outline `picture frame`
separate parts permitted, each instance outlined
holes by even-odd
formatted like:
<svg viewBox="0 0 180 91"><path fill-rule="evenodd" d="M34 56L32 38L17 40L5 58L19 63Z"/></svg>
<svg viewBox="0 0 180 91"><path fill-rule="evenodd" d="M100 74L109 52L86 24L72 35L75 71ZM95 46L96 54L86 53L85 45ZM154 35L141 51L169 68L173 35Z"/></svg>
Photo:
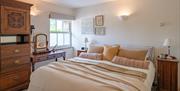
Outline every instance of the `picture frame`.
<svg viewBox="0 0 180 91"><path fill-rule="evenodd" d="M96 27L95 30L95 35L105 35L106 34L105 27Z"/></svg>
<svg viewBox="0 0 180 91"><path fill-rule="evenodd" d="M99 16L95 16L95 25L98 26L104 26L104 16L102 15L97 15Z"/></svg>
<svg viewBox="0 0 180 91"><path fill-rule="evenodd" d="M94 34L94 21L93 17L88 17L90 18L85 18L81 19L81 34Z"/></svg>

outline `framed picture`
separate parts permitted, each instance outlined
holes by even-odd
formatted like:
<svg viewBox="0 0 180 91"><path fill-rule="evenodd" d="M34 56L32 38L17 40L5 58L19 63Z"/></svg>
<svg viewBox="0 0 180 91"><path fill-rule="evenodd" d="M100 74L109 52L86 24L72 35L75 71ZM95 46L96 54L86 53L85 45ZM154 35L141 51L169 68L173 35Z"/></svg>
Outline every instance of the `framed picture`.
<svg viewBox="0 0 180 91"><path fill-rule="evenodd" d="M105 35L105 27L95 27L95 34L98 35Z"/></svg>
<svg viewBox="0 0 180 91"><path fill-rule="evenodd" d="M104 24L104 16L102 15L97 15L99 16L95 16L95 25L98 26L103 26Z"/></svg>
<svg viewBox="0 0 180 91"><path fill-rule="evenodd" d="M94 34L94 22L93 17L91 18L85 18L81 20L81 34Z"/></svg>

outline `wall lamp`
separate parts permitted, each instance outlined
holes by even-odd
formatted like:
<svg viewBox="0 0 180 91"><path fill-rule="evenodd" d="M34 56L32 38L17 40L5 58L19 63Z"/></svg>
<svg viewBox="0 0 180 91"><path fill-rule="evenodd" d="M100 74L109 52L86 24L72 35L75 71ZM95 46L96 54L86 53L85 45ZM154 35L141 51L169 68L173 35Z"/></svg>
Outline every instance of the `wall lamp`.
<svg viewBox="0 0 180 91"><path fill-rule="evenodd" d="M120 20L124 21L127 20L129 16L127 15L121 15L119 16L118 16Z"/></svg>

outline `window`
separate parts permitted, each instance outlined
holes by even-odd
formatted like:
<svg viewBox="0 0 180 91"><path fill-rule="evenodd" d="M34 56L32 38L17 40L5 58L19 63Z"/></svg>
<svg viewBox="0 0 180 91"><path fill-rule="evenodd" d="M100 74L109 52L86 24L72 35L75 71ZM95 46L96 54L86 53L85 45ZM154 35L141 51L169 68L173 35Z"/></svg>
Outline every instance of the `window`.
<svg viewBox="0 0 180 91"><path fill-rule="evenodd" d="M50 19L50 47L58 46L58 48L64 48L71 47L71 21L69 20L62 20Z"/></svg>

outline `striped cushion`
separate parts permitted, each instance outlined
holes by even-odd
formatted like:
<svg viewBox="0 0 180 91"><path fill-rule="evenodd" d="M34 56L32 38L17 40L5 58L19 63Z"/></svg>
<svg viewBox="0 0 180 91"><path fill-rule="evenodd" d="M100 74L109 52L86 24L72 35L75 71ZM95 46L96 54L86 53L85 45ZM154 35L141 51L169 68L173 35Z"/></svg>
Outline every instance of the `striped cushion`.
<svg viewBox="0 0 180 91"><path fill-rule="evenodd" d="M138 68L144 69L148 69L150 63L147 61L143 61L134 59L130 59L128 58L115 56L112 61L114 63L126 66Z"/></svg>
<svg viewBox="0 0 180 91"><path fill-rule="evenodd" d="M98 53L84 53L82 52L79 56L79 57L84 58L96 60L102 60L103 59L103 55Z"/></svg>

